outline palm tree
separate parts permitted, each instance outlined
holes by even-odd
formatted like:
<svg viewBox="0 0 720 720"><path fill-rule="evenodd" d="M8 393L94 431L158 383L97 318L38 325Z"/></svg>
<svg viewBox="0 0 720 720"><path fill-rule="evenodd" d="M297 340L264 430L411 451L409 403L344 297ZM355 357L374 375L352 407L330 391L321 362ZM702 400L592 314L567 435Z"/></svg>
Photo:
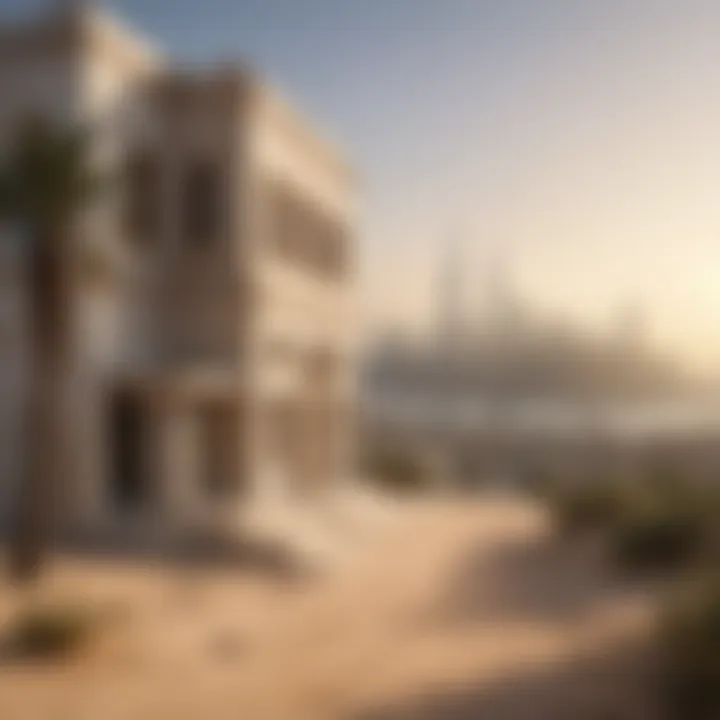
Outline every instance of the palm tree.
<svg viewBox="0 0 720 720"><path fill-rule="evenodd" d="M68 422L64 412L67 372L71 358L71 319L73 256L73 238L77 218L87 203L93 183L87 164L87 136L81 131L34 119L24 122L0 165L0 219L16 230L24 243L24 255L26 259L29 338L31 347L32 382L29 394L26 460L23 480L19 489L10 546L10 570L17 581L29 581L38 576L56 521L56 509L61 499L69 467L68 445L64 438Z"/></svg>

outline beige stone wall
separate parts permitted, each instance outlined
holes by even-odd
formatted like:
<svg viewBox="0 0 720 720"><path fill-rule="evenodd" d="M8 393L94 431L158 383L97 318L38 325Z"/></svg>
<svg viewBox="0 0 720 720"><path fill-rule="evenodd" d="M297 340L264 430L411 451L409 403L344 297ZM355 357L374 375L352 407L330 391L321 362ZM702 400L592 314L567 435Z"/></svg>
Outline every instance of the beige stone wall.
<svg viewBox="0 0 720 720"><path fill-rule="evenodd" d="M77 368L73 379L74 442L79 451L68 502L75 526L133 533L238 525L244 505L267 492L291 493L350 474L356 352L354 228L356 181L336 150L323 141L276 93L239 71L196 74L175 73L158 54L102 14L94 12L56 30L33 31L25 45L13 33L8 46L0 36L0 144L18 111L29 107L65 119L81 119L93 128L92 162L107 175L120 177L123 164L136 150L150 149L159 165L159 229L146 244L128 236L121 219L121 196L109 193L86 218L78 241L104 247L117 269L109 281L78 285L76 323ZM114 387L129 380L142 402L144 443L153 491L153 504L133 523L114 514L109 495L109 396ZM273 238L273 187L282 182L319 213L346 228L348 267L334 278L278 254ZM209 400L225 402L238 419L227 429L229 442L236 438L237 458L228 452L225 463L238 463L238 489L222 497L209 497L204 486L206 429L201 410ZM187 203L182 190L188 168L197 158L209 161L219 174L221 221L215 236L188 244L181 221ZM14 405L5 403L0 418L0 452L15 441L5 429L13 423ZM11 385L13 359L0 345L0 384ZM2 272L10 266L0 257L0 299L14 291ZM17 313L11 324L23 325Z"/></svg>
<svg viewBox="0 0 720 720"><path fill-rule="evenodd" d="M4 146L10 133L22 115L29 113L53 117L63 121L71 121L75 116L78 89L74 58L71 48L65 43L50 43L37 47L29 42L22 42L22 37L11 42L10 34L0 32L0 143Z"/></svg>
<svg viewBox="0 0 720 720"><path fill-rule="evenodd" d="M354 228L355 224L355 181L336 149L324 143L290 107L270 89L262 87L256 94L250 147L253 175L259 187L261 214L258 220L253 278L256 289L256 322L253 338L257 368L255 376L261 426L259 476L283 474L290 493L304 489L303 467L313 468L321 456L335 467L335 480L350 472L349 440L351 429L338 412L336 423L323 422L318 404L330 410L354 406L356 348ZM346 237L348 260L346 269L335 277L281 255L275 243L273 192L278 183L287 185L310 210L348 229ZM319 380L313 377L313 365L319 355L333 358L333 370Z"/></svg>
<svg viewBox="0 0 720 720"><path fill-rule="evenodd" d="M104 177L112 177L131 140L132 132L144 123L137 123L138 87L162 67L159 58L101 12L95 11L81 15L50 15L32 25L0 29L0 150L8 143L19 120L30 113L73 125L79 123L90 130L92 161ZM81 520L99 520L105 505L102 492L105 464L103 449L104 410L103 397L106 381L127 359L140 355L133 315L143 317L139 308L133 313L132 301L144 296L137 278L123 272L115 282L99 286L78 288L74 328L77 367L69 380L72 384L73 444L83 450L77 454L68 504ZM119 237L111 197L109 193L93 207L76 238L78 245L86 242L112 249L117 255ZM0 258L0 295L22 296L18 264L5 257ZM0 383L13 383L13 369L23 351L13 344L0 346ZM17 403L4 406L4 411L16 420L23 404L24 388L15 390ZM0 424L0 444L19 445L5 429L7 421ZM26 321L11 309L18 303L6 303L7 312L15 315L11 322L22 326ZM17 480L18 462L13 463L13 472L4 472L2 482L9 485L11 473ZM29 357L20 357L20 364L27 366Z"/></svg>
<svg viewBox="0 0 720 720"><path fill-rule="evenodd" d="M241 336L238 256L240 239L234 217L241 199L241 190L236 182L242 100L241 88L218 77L187 76L169 80L168 86L161 91L164 135L160 145L163 149L168 187L167 212L170 224L165 240L166 246L162 255L162 322L170 344L181 362L183 354L212 363L227 365L237 363ZM186 201L182 194L185 175L194 163L207 163L215 172L220 190L218 200L219 226L212 236L193 240L185 237L181 222Z"/></svg>
<svg viewBox="0 0 720 720"><path fill-rule="evenodd" d="M107 255L115 259L114 278L97 286L79 288L76 307L77 355L80 366L77 379L77 446L85 449L77 454L78 469L75 482L75 521L89 527L104 526L112 512L108 495L108 419L107 394L115 382L115 376L151 361L153 346L146 341L154 322L148 302L152 294L152 276L129 248L120 223L120 199L114 190L101 196L86 220L83 239L92 245L107 246ZM116 183L127 154L138 141L138 136L159 136L152 110L145 103L145 88L164 68L162 58L104 12L95 10L77 19L78 33L76 68L78 89L77 111L82 123L91 129L92 161L102 177Z"/></svg>
<svg viewBox="0 0 720 720"><path fill-rule="evenodd" d="M253 169L264 192L262 198L267 213L273 213L270 195L274 183L283 182L289 184L306 202L348 228L347 242L350 259L347 270L341 277L328 279L320 274L280 257L272 243L272 218L266 216L259 230L259 248L256 275L260 321L262 337L257 338L258 343L272 345L275 339L303 348L311 349L327 345L352 356L354 350L356 330L354 301L356 268L354 256L355 198L354 180L334 149L324 145L282 101L269 91L260 91L258 100L251 146ZM268 364L267 375L272 374L272 366Z"/></svg>

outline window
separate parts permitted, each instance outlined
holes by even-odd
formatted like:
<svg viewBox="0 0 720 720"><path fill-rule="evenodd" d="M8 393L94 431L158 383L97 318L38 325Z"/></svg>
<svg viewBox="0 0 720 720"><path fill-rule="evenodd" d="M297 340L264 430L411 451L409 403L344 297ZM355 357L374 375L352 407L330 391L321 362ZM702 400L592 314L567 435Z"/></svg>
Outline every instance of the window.
<svg viewBox="0 0 720 720"><path fill-rule="evenodd" d="M125 392L118 392L113 395L110 407L110 485L109 489L114 508L121 511L133 511L141 509L150 499L150 487L146 461L143 435L145 428L143 409L137 397Z"/></svg>
<svg viewBox="0 0 720 720"><path fill-rule="evenodd" d="M160 230L160 190L158 166L156 161L148 152L136 152L129 157L124 174L124 196L125 200L124 217L124 224L127 235L135 244L144 245L156 237Z"/></svg>
<svg viewBox="0 0 720 720"><path fill-rule="evenodd" d="M342 223L303 198L286 184L278 183L273 191L273 202L272 207L274 232L272 241L275 249L279 254L297 264L301 264L320 275L333 278L342 277L347 269L347 233Z"/></svg>
<svg viewBox="0 0 720 720"><path fill-rule="evenodd" d="M203 245L215 239L220 231L221 210L220 193L221 189L219 173L214 163L207 161L194 161L189 167L186 174L182 194L182 206L184 215L183 234L188 243L192 245Z"/></svg>

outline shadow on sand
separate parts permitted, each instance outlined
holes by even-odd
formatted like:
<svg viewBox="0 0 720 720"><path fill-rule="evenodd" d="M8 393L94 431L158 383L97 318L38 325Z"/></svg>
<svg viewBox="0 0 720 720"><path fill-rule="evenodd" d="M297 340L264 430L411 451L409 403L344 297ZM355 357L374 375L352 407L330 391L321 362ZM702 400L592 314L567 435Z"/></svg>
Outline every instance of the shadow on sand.
<svg viewBox="0 0 720 720"><path fill-rule="evenodd" d="M259 575L271 580L286 582L298 582L313 577L317 570L286 545L248 535L244 537L233 538L231 543L215 537L197 537L180 542L176 540L149 544L141 542L115 541L111 539L85 536L65 539L59 549L63 554L79 559L141 563L184 571L211 572L229 570Z"/></svg>
<svg viewBox="0 0 720 720"><path fill-rule="evenodd" d="M476 632L484 626L496 630L498 626L530 625L561 634L578 622L593 625L596 611L621 605L631 599L652 600L653 587L622 577L609 566L599 537L579 541L556 538L547 528L489 544L481 542L470 546L448 570L448 576L438 597L420 612L420 624L430 632L449 628ZM655 668L649 641L639 638L613 642L608 649L578 647L573 660L532 664L527 671L527 657L519 659L518 673L505 679L433 688L421 688L402 704L372 709L351 716L350 720L655 720L661 716L651 701L656 684Z"/></svg>
<svg viewBox="0 0 720 720"><path fill-rule="evenodd" d="M445 590L425 613L424 621L456 624L515 620L563 624L579 619L602 606L634 596L647 597L652 588L649 584L624 578L610 566L605 557L603 543L598 537L569 541L543 534L537 537L511 539L492 548L471 548L450 571Z"/></svg>
<svg viewBox="0 0 720 720"><path fill-rule="evenodd" d="M348 720L658 720L664 716L653 699L655 683L653 660L649 652L638 647L626 647L596 658L577 661L557 667L541 667L535 672L517 676L488 685L462 686L435 691L420 692L405 703L373 709L352 715Z"/></svg>

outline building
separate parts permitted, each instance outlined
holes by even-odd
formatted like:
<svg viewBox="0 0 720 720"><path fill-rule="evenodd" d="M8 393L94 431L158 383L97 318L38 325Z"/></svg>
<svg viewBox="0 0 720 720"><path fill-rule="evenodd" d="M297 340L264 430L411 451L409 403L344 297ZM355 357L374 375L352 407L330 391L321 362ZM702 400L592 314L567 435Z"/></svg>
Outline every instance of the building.
<svg viewBox="0 0 720 720"><path fill-rule="evenodd" d="M668 456L682 471L700 477L712 473L711 439L720 435L720 416L717 391L692 375L653 344L643 312L634 305L622 308L609 332L595 331L541 311L517 290L511 267L498 256L488 263L486 272L461 258L456 244L448 244L440 258L435 300L438 322L424 333L389 335L377 338L366 354L362 376L362 443L368 455L439 458L452 480L472 486L497 480L534 481L539 476L638 473ZM478 297L468 302L464 289L477 276L483 277Z"/></svg>
<svg viewBox="0 0 720 720"><path fill-rule="evenodd" d="M88 213L77 233L77 253L101 250L111 273L79 273L74 291L74 371L68 379L73 474L64 494L64 516L70 528L132 537L236 531L248 506L280 496L310 501L349 478L352 466L355 353L353 226L355 180L346 162L278 94L243 67L190 71L174 67L160 53L99 8L68 2L32 22L0 28L0 147L11 143L14 124L29 113L90 127L92 161L105 175L120 181ZM22 244L4 241L0 266L0 450L3 510L7 519L20 470L23 443L22 414L28 349L23 343Z"/></svg>

